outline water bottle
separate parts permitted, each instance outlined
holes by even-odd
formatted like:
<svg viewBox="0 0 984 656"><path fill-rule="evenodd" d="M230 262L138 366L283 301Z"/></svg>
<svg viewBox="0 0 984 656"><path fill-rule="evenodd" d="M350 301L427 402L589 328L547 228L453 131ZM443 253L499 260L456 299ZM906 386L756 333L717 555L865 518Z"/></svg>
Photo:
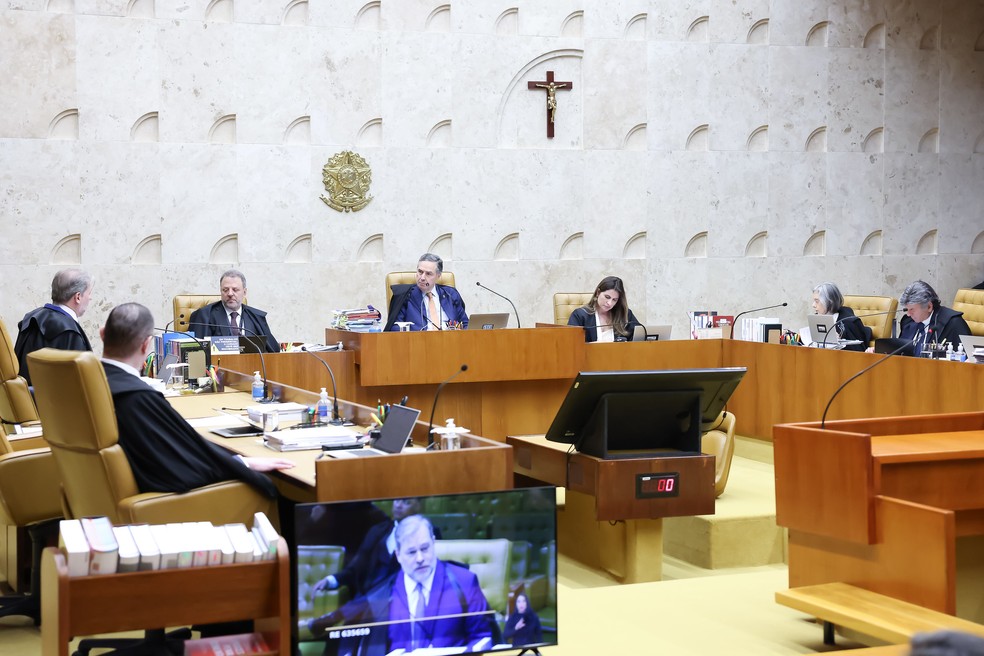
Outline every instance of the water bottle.
<svg viewBox="0 0 984 656"><path fill-rule="evenodd" d="M262 402L265 396L264 385L262 378L259 371L254 372L254 377L251 388L252 400L255 402Z"/></svg>
<svg viewBox="0 0 984 656"><path fill-rule="evenodd" d="M328 423L328 416L329 402L326 388L321 388L320 398L317 404L317 408L319 420L321 422Z"/></svg>

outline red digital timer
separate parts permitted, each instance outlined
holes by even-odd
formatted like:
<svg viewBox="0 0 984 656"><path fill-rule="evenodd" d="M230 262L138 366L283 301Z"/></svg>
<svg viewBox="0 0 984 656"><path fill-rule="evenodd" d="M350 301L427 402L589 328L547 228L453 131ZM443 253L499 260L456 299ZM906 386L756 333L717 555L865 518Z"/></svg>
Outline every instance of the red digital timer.
<svg viewBox="0 0 984 656"><path fill-rule="evenodd" d="M671 473L660 473L638 474L636 481L636 498L649 498L674 497L679 496L679 472L673 472Z"/></svg>

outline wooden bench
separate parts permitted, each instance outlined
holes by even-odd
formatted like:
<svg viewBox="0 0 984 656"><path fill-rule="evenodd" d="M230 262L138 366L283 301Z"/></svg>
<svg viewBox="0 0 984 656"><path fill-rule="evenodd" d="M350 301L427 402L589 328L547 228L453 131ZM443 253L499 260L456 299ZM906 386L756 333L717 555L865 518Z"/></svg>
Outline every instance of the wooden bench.
<svg viewBox="0 0 984 656"><path fill-rule="evenodd" d="M894 645L908 643L914 634L945 629L961 631L984 637L984 626L967 620L916 605L845 583L835 582L794 588L776 593L776 603L804 612L823 621L824 629L824 644L834 645L834 627L840 626Z"/></svg>

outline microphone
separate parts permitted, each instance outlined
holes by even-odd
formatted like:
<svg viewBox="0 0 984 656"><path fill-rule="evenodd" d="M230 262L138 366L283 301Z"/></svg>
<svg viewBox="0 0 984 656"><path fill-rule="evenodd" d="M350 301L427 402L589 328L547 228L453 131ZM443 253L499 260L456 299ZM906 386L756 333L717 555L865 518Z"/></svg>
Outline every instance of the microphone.
<svg viewBox="0 0 984 656"><path fill-rule="evenodd" d="M323 364L328 371L331 380L333 391L333 396L332 417L329 423L333 425L343 425L346 421L340 417L337 398L337 389L333 372L329 364L323 359L319 357L313 352L308 350L307 346L304 346L300 349L304 352L309 354Z"/></svg>
<svg viewBox="0 0 984 656"><path fill-rule="evenodd" d="M504 299L509 302L512 307L517 320L517 328L521 328L520 319L515 304L507 297L502 294L495 291L483 285L479 282L475 282L477 286L490 292Z"/></svg>
<svg viewBox="0 0 984 656"><path fill-rule="evenodd" d="M441 326L433 321L425 310L424 303L426 299L422 298L421 303L420 310L420 314L422 318L423 318L438 331L442 331L443 329ZM425 323L421 330L422 331L426 331L426 325ZM439 305L439 299L438 302Z"/></svg>
<svg viewBox="0 0 984 656"><path fill-rule="evenodd" d="M827 413L832 403L839 393L850 383L868 371L879 365L888 359L900 353L907 348L911 347L913 343L907 342L882 358L852 376L839 386L829 400L824 410L821 421L821 429L825 429L825 421Z"/></svg>
<svg viewBox="0 0 984 656"><path fill-rule="evenodd" d="M743 311L735 316L732 328L731 339L733 340L735 337L736 328L738 324L738 319L745 314L771 309L779 307L784 307L788 306L788 302L782 302L784 303L759 308Z"/></svg>
<svg viewBox="0 0 984 656"><path fill-rule="evenodd" d="M428 439L428 449L432 448L434 444L434 440L432 431L434 414L439 396L444 386L450 382L461 373L468 370L468 364L462 364L459 370L440 383L435 393L435 395L429 422L427 435Z"/></svg>
<svg viewBox="0 0 984 656"><path fill-rule="evenodd" d="M244 325L239 328L243 333L249 333L243 335L250 343L255 345L261 362L261 373L263 384L264 395L260 403L272 403L277 401L269 394L269 387L265 365L264 351L265 345L262 341L262 336ZM227 329L231 327L228 325L205 323L199 323L200 326L214 328L222 328ZM258 338L255 342L252 338Z"/></svg>

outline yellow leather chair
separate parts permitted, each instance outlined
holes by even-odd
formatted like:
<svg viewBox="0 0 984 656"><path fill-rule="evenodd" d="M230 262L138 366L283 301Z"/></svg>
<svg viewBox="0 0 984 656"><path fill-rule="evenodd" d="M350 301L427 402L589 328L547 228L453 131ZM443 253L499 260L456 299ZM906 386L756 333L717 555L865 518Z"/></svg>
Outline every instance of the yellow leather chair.
<svg viewBox="0 0 984 656"><path fill-rule="evenodd" d="M553 297L554 313L554 323L560 325L567 325L570 316L574 310L585 305L591 301L594 292L589 292L585 293L555 293Z"/></svg>
<svg viewBox="0 0 984 656"><path fill-rule="evenodd" d="M389 308L393 294L392 286L400 284L408 284L412 285L416 284L416 271L402 271L387 273L385 279L386 301L386 308ZM437 284L453 287L455 287L455 278L453 272L445 270L437 281Z"/></svg>
<svg viewBox="0 0 984 656"><path fill-rule="evenodd" d="M177 331L188 331L190 318L191 314L196 310L206 305L222 300L219 295L180 294L173 297L173 328Z"/></svg>
<svg viewBox="0 0 984 656"><path fill-rule="evenodd" d="M963 318L968 324L974 336L984 336L984 290L964 288L957 291L952 307L956 311L963 312Z"/></svg>
<svg viewBox="0 0 984 656"><path fill-rule="evenodd" d="M23 424L36 424L39 420L35 404L26 381L19 373L19 363L14 350L14 343L4 321L0 318L0 416L2 431L6 434L14 425Z"/></svg>
<svg viewBox="0 0 984 656"><path fill-rule="evenodd" d="M714 482L716 499L722 495L727 484L734 452L735 417L732 413L722 412L719 423L712 429L702 434L701 443L701 451L706 454L715 455L715 475Z"/></svg>
<svg viewBox="0 0 984 656"><path fill-rule="evenodd" d="M50 446L59 470L65 515L71 518L105 515L115 524L209 521L215 524L243 522L251 526L254 513L262 510L272 521L277 522L276 503L242 481L225 481L183 493L140 493L125 454L118 443L118 432L112 398L103 368L97 356L90 352L63 351L46 348L29 355L38 409L45 426L45 436Z"/></svg>
<svg viewBox="0 0 984 656"><path fill-rule="evenodd" d="M343 568L345 557L345 547L333 545L297 545L297 563L298 636L301 641L318 640L323 648L323 638L315 639L307 626L312 618L321 617L338 609L349 599L349 589L345 586L332 590L325 589L316 593L312 591L314 585L329 575L339 572Z"/></svg>
<svg viewBox="0 0 984 656"><path fill-rule="evenodd" d="M36 625L40 622L40 591L41 553L48 542L54 543L57 532L57 522L63 517L57 481L58 473L50 448L39 448L13 451L4 435L0 436L0 526L26 527L32 544L31 594L0 596L0 616L23 615L31 617Z"/></svg>
<svg viewBox="0 0 984 656"><path fill-rule="evenodd" d="M476 575L480 586L491 608L501 614L507 615L512 595L510 584L511 560L512 551L510 541L506 539L487 539L485 540L435 540L435 553L438 558L468 565L470 571Z"/></svg>
<svg viewBox="0 0 984 656"><path fill-rule="evenodd" d="M844 299L844 305L852 309L856 315L860 317L863 324L872 329L872 339L888 338L892 337L894 323L898 306L898 299L884 296L868 296L846 295ZM876 316L864 317L864 315L878 315Z"/></svg>

